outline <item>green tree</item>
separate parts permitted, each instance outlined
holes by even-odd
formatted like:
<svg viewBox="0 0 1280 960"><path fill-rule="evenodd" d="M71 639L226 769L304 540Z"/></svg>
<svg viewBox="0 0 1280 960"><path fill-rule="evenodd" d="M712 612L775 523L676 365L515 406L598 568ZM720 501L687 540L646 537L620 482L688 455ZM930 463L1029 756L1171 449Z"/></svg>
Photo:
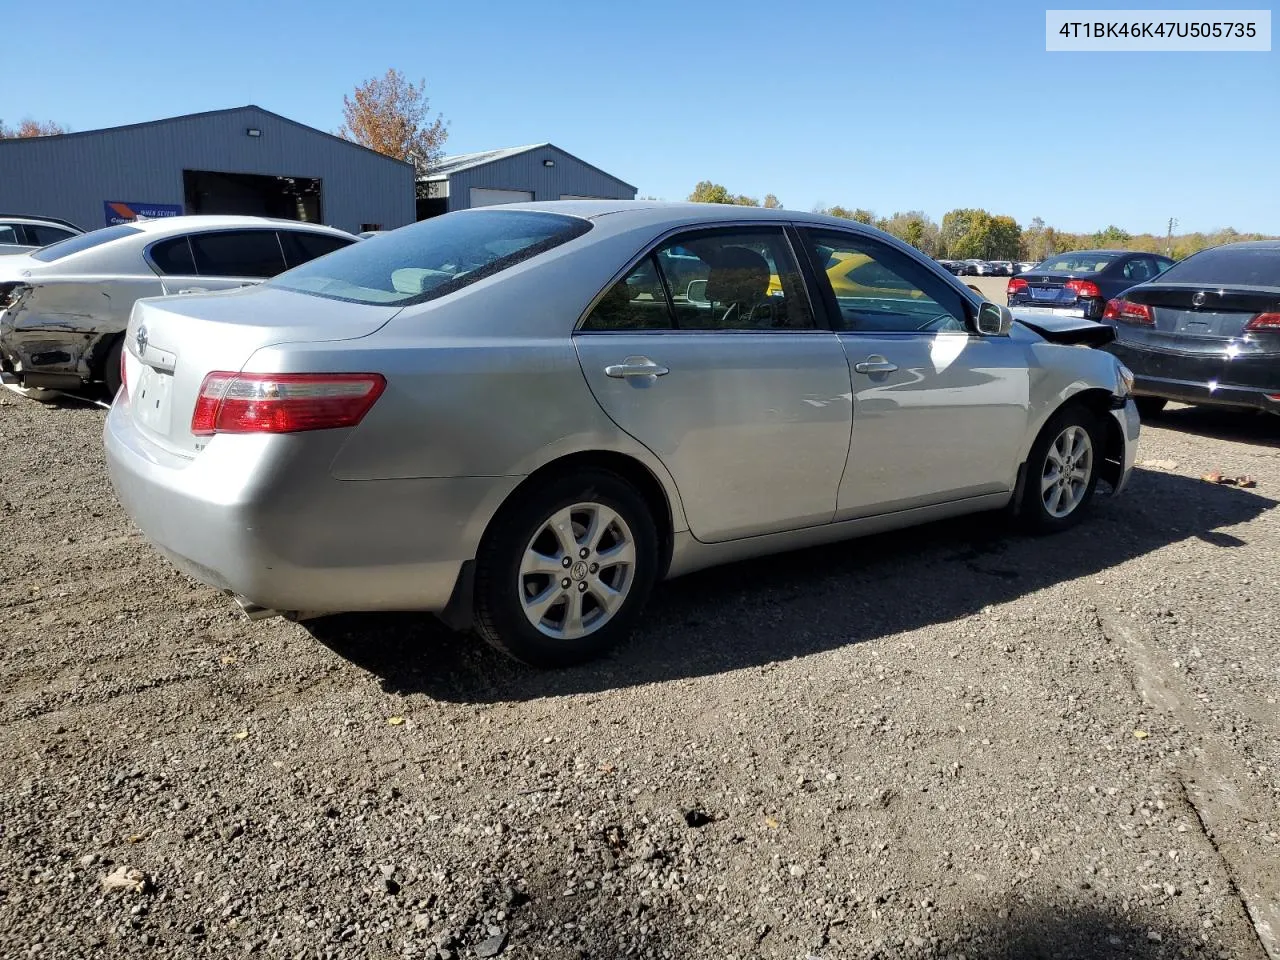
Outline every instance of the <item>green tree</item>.
<svg viewBox="0 0 1280 960"><path fill-rule="evenodd" d="M881 229L931 256L937 255L940 248L940 231L938 225L923 212L918 211L896 212L890 217L880 220L876 225Z"/></svg>
<svg viewBox="0 0 1280 960"><path fill-rule="evenodd" d="M733 195L723 185L707 180L697 182L693 191L687 199L692 202L729 204L747 206L760 206L759 200L743 195Z"/></svg>
<svg viewBox="0 0 1280 960"><path fill-rule="evenodd" d="M944 216L940 231L941 243L948 256L957 259L975 258L992 259L1014 259L1018 254L1021 229L1013 218L1005 215L994 216L985 210L972 208L961 208L949 212Z"/></svg>
<svg viewBox="0 0 1280 960"><path fill-rule="evenodd" d="M1090 240L1093 246L1101 248L1125 248L1131 241L1131 235L1127 232L1114 225L1109 225L1104 229L1093 234Z"/></svg>
<svg viewBox="0 0 1280 960"><path fill-rule="evenodd" d="M782 205L778 199L774 194L770 193L764 197L762 204L763 208L778 209L782 208Z"/></svg>
<svg viewBox="0 0 1280 960"><path fill-rule="evenodd" d="M850 220L869 225L874 225L876 221L875 214L871 211L862 208L852 209L838 205L828 208L818 208L813 211L831 216Z"/></svg>

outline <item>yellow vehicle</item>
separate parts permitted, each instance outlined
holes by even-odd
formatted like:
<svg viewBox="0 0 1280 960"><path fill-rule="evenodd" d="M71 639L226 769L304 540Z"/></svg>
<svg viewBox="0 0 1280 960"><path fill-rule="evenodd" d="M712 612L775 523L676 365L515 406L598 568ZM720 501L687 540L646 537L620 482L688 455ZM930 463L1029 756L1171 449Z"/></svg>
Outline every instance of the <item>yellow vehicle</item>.
<svg viewBox="0 0 1280 960"><path fill-rule="evenodd" d="M833 252L830 256L826 270L836 298L926 299L924 292L916 288L881 265L865 254L850 252ZM767 295L779 294L782 289L778 275L771 275Z"/></svg>

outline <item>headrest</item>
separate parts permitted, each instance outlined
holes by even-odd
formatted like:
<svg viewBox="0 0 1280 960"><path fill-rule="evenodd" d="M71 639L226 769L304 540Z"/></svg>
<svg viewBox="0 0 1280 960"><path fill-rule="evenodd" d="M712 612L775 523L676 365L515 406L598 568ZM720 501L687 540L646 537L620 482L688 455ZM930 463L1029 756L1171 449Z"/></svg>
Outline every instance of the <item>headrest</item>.
<svg viewBox="0 0 1280 960"><path fill-rule="evenodd" d="M723 247L708 275L705 295L708 300L723 304L751 302L763 297L769 286L771 272L767 260L760 254L746 247Z"/></svg>

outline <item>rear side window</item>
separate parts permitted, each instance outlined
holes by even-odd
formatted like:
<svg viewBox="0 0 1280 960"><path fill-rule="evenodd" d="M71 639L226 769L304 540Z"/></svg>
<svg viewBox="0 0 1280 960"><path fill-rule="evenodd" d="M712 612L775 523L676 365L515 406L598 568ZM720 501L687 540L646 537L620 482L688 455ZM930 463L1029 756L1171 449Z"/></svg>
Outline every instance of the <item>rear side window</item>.
<svg viewBox="0 0 1280 960"><path fill-rule="evenodd" d="M1280 249L1269 247L1220 247L1202 251L1176 263L1160 275L1161 281L1179 283L1280 287Z"/></svg>
<svg viewBox="0 0 1280 960"><path fill-rule="evenodd" d="M308 231L282 230L279 235L289 267L297 266L347 246L355 241L338 236Z"/></svg>
<svg viewBox="0 0 1280 960"><path fill-rule="evenodd" d="M19 235L15 226L7 224L0 224L0 244L22 244L23 242Z"/></svg>
<svg viewBox="0 0 1280 960"><path fill-rule="evenodd" d="M272 286L357 303L406 305L438 298L585 234L591 229L591 222L577 217L530 211L479 210L447 214L398 229L372 241L357 242L322 258L304 264L271 281Z"/></svg>
<svg viewBox="0 0 1280 960"><path fill-rule="evenodd" d="M155 243L150 250L150 257L157 270L164 275L195 275L195 269L188 237L184 235Z"/></svg>
<svg viewBox="0 0 1280 960"><path fill-rule="evenodd" d="M190 240L197 274L205 276L269 278L283 272L286 268L280 245L274 230L243 230L196 234L190 235Z"/></svg>
<svg viewBox="0 0 1280 960"><path fill-rule="evenodd" d="M72 232L54 227L39 225L27 224L24 228L31 243L38 246L46 246L76 236Z"/></svg>
<svg viewBox="0 0 1280 960"><path fill-rule="evenodd" d="M44 262L54 262L67 256L81 252L121 238L141 233L140 229L124 224L119 224L71 237L31 253L32 258Z"/></svg>

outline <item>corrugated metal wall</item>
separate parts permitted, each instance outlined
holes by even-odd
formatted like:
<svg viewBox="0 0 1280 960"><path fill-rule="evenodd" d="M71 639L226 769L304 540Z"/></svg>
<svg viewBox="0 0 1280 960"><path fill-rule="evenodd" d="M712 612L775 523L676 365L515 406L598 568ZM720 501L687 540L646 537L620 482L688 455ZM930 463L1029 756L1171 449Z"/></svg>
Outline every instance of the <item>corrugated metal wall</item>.
<svg viewBox="0 0 1280 960"><path fill-rule="evenodd" d="M415 187L412 167L255 108L244 108L61 137L0 141L0 211L59 217L91 230L105 225L104 202L184 204L183 169L315 178L322 179L322 221L353 232L363 223L377 223L389 229L415 221ZM260 138L246 135L248 127L262 130Z"/></svg>
<svg viewBox="0 0 1280 960"><path fill-rule="evenodd" d="M450 177L449 211L468 208L471 187L532 191L536 201L557 200L563 195L598 197L612 199L635 199L635 188L578 160L555 147L543 147L482 166L457 172ZM555 165L549 168L543 164L546 159L554 159Z"/></svg>

